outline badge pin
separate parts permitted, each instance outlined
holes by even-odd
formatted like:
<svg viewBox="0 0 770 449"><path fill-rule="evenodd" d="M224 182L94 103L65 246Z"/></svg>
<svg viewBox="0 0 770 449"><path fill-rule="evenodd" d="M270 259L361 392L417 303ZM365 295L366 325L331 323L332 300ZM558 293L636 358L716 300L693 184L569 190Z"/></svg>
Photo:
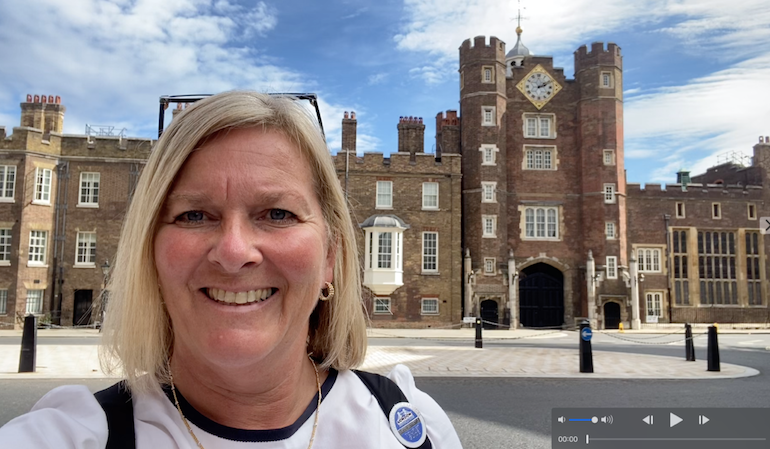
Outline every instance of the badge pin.
<svg viewBox="0 0 770 449"><path fill-rule="evenodd" d="M414 449L419 447L425 442L427 435L422 417L415 407L406 402L400 402L393 406L389 415L389 423L392 431L396 437L404 446Z"/></svg>

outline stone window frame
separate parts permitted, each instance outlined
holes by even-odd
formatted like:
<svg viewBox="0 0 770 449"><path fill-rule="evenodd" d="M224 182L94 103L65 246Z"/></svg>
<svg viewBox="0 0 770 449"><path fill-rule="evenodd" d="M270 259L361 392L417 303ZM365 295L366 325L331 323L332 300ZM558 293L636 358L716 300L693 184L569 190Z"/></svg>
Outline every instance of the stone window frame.
<svg viewBox="0 0 770 449"><path fill-rule="evenodd" d="M0 316L4 316L7 315L8 290L9 289L0 289Z"/></svg>
<svg viewBox="0 0 770 449"><path fill-rule="evenodd" d="M0 165L0 202L7 203L11 203L15 202L15 187L17 168L15 165Z"/></svg>
<svg viewBox="0 0 770 449"><path fill-rule="evenodd" d="M712 218L713 219L717 219L721 220L722 216L722 212L721 203L719 202L713 202L711 206Z"/></svg>
<svg viewBox="0 0 770 449"><path fill-rule="evenodd" d="M47 168L37 167L35 170L35 185L33 193L33 200L31 204L51 206L51 189L53 178L52 170Z"/></svg>
<svg viewBox="0 0 770 449"><path fill-rule="evenodd" d="M497 203L496 196L497 182L489 182L483 181L485 182L481 182L481 203ZM491 193L491 198L487 198L489 193Z"/></svg>
<svg viewBox="0 0 770 449"><path fill-rule="evenodd" d="M494 66L481 66L481 83L486 84L495 84L495 70ZM489 78L487 78L487 69L489 72Z"/></svg>
<svg viewBox="0 0 770 449"><path fill-rule="evenodd" d="M28 289L26 299L26 313L36 315L42 315L43 311L43 306L45 294L45 289ZM30 299L34 299L36 308L32 309L30 308ZM31 293L35 292L34 295Z"/></svg>
<svg viewBox="0 0 770 449"><path fill-rule="evenodd" d="M482 126L497 126L496 110L496 106L488 106L484 105L486 106L481 106L481 122ZM490 113L492 120L488 121L486 118L487 113Z"/></svg>
<svg viewBox="0 0 770 449"><path fill-rule="evenodd" d="M432 181L422 182L422 210L439 210L439 183ZM435 185L435 195L433 195L426 193L426 185L430 185ZM426 205L426 199L433 197L431 196L435 196L435 206L430 205Z"/></svg>
<svg viewBox="0 0 770 449"><path fill-rule="evenodd" d="M614 221L609 221L605 222L605 235L607 240L613 240L617 239L616 225Z"/></svg>
<svg viewBox="0 0 770 449"><path fill-rule="evenodd" d="M100 172L81 172L80 175L79 190L78 203L76 207L95 208L99 208L99 199L101 187L100 176ZM89 179L83 179L85 178L91 178Z"/></svg>
<svg viewBox="0 0 770 449"><path fill-rule="evenodd" d="M481 165L494 166L496 165L496 155L499 151L499 149L496 145L492 144L482 144L479 149L481 153L482 162Z"/></svg>
<svg viewBox="0 0 770 449"><path fill-rule="evenodd" d="M612 71L600 71L600 77L599 84L601 88L614 88L614 77Z"/></svg>
<svg viewBox="0 0 770 449"><path fill-rule="evenodd" d="M522 113L522 134L525 138L532 139L556 139L556 113ZM543 124L542 120L548 120L548 134L543 134ZM534 127L530 127L530 123L534 123Z"/></svg>
<svg viewBox="0 0 770 449"><path fill-rule="evenodd" d="M30 236L27 267L47 267L46 258L47 252L48 230L30 230Z"/></svg>
<svg viewBox="0 0 770 449"><path fill-rule="evenodd" d="M11 266L12 237L12 228L0 228L0 266Z"/></svg>
<svg viewBox="0 0 770 449"><path fill-rule="evenodd" d="M636 256L638 271L639 273L658 274L664 274L665 256L665 246L641 245L638 246L634 245ZM655 262L656 260L655 255L657 255L657 269Z"/></svg>
<svg viewBox="0 0 770 449"><path fill-rule="evenodd" d="M748 220L756 220L758 219L756 211L757 211L756 205L750 202L747 206L747 214Z"/></svg>
<svg viewBox="0 0 770 449"><path fill-rule="evenodd" d="M438 297L425 297L421 299L421 315L439 315L439 307L440 302ZM430 303L434 302L435 306L435 310L426 310L426 303ZM427 309L432 309L431 307Z"/></svg>
<svg viewBox="0 0 770 449"><path fill-rule="evenodd" d="M547 171L558 171L558 153L556 145L523 145L523 151L522 170ZM536 168L535 151L543 151L542 164L542 168ZM546 159L545 154L548 154L549 164L546 164Z"/></svg>
<svg viewBox="0 0 770 449"><path fill-rule="evenodd" d="M675 217L678 219L682 218L686 218L686 210L685 203L683 202L676 202L675 207Z"/></svg>
<svg viewBox="0 0 770 449"><path fill-rule="evenodd" d="M74 267L81 268L94 268L96 265L96 258L97 236L96 231L78 231L76 237L75 260Z"/></svg>
<svg viewBox="0 0 770 449"><path fill-rule="evenodd" d="M612 166L616 165L615 154L615 150L611 149L606 149L604 150L603 151L603 165L608 166Z"/></svg>
<svg viewBox="0 0 770 449"><path fill-rule="evenodd" d="M482 238L497 238L497 215L482 215ZM487 232L488 227L487 224L491 224L492 232L490 233Z"/></svg>
<svg viewBox="0 0 770 449"><path fill-rule="evenodd" d="M421 269L422 273L438 273L438 267L439 237L438 232L434 231L423 231L421 238L422 244ZM428 254L426 251L426 237L429 235L434 235L435 239L433 240L434 248L434 254ZM431 256L434 260L433 261L434 268L426 268L426 256L430 258Z"/></svg>
<svg viewBox="0 0 770 449"><path fill-rule="evenodd" d="M614 183L604 183L603 188L603 198L605 204L615 204L617 195L616 184Z"/></svg>
<svg viewBox="0 0 770 449"><path fill-rule="evenodd" d="M375 296L373 299L373 314L378 315L392 315L391 302L391 297L381 297Z"/></svg>
<svg viewBox="0 0 770 449"><path fill-rule="evenodd" d="M494 276L496 273L496 258L492 257L485 257L484 260L484 266L483 271L484 275L490 276ZM488 269L491 265L492 270L488 270Z"/></svg>
<svg viewBox="0 0 770 449"><path fill-rule="evenodd" d="M664 315L665 306L666 302L666 294L665 290L645 290L645 317L654 316L652 317L662 318ZM651 305L650 296L653 296L652 308L654 312L657 308L657 314L650 314ZM654 302L654 296L659 295L659 302L656 309Z"/></svg>
<svg viewBox="0 0 770 449"><path fill-rule="evenodd" d="M393 209L393 181L382 180L378 180L376 183L376 209ZM385 184L389 186L389 191L387 192L381 191L381 188L384 188ZM387 198L389 202L386 204L383 200Z"/></svg>
<svg viewBox="0 0 770 449"><path fill-rule="evenodd" d="M521 236L522 240L537 241L561 241L561 222L562 210L561 206L531 205L519 207L521 215ZM538 210L543 210L543 236L538 235ZM553 221L554 227L552 232L556 235L549 236L550 216L550 212L554 212ZM531 225L532 234L528 235L528 223L531 215ZM529 211L533 212L530 214Z"/></svg>
<svg viewBox="0 0 770 449"><path fill-rule="evenodd" d="M605 267L605 275L606 279L618 279L618 261L617 263L618 257L616 256L606 256Z"/></svg>

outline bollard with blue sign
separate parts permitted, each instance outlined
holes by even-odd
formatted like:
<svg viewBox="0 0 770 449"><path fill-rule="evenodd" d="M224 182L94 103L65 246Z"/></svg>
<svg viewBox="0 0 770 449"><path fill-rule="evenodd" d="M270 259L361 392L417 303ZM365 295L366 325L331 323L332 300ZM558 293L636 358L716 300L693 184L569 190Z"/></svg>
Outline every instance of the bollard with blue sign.
<svg viewBox="0 0 770 449"><path fill-rule="evenodd" d="M580 373L594 373L593 364L591 342L592 332L589 321L585 320L580 324L580 344L579 348L580 360Z"/></svg>

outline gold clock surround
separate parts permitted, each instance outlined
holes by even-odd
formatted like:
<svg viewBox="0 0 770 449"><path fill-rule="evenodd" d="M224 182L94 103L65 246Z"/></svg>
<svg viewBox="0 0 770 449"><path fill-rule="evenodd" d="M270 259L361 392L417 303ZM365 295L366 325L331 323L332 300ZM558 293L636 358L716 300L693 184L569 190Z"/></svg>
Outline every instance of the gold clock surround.
<svg viewBox="0 0 770 449"><path fill-rule="evenodd" d="M529 72L516 86L533 105L539 110L553 98L563 87L555 80L553 76L546 71L539 63L538 65ZM534 80L537 79L541 79L548 80L547 83L552 85L552 88L546 93L539 95L533 93L527 85L530 84L530 80Z"/></svg>

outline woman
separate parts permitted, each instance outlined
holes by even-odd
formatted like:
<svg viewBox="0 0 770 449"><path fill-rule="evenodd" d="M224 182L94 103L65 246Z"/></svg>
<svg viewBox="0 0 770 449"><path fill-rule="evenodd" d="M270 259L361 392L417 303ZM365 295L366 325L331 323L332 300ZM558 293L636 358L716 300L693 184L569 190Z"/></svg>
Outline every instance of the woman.
<svg viewBox="0 0 770 449"><path fill-rule="evenodd" d="M123 372L131 394L133 425L129 435L137 448L295 448L344 448L461 447L446 415L433 400L415 388L409 369L398 367L391 375L403 400L390 407L383 406L383 389L393 394L393 383L352 371L364 358L366 338L355 236L342 191L324 141L314 121L291 99L246 92L229 92L203 99L177 117L159 140L143 172L124 225L112 280L110 313L105 324L104 365ZM84 387L59 387L44 397L29 414L14 420L0 431L0 440L12 447L102 447L115 444L119 428L128 421L105 405L104 392L98 402Z"/></svg>

